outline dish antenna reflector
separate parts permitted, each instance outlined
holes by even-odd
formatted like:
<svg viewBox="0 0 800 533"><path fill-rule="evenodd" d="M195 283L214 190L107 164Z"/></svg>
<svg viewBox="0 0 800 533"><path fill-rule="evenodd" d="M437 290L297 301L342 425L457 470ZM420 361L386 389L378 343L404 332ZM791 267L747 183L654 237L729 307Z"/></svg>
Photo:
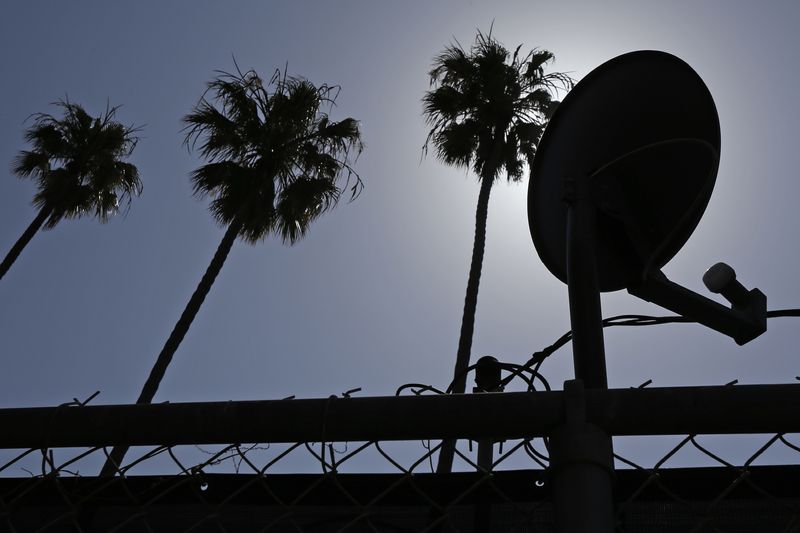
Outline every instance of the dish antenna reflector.
<svg viewBox="0 0 800 533"><path fill-rule="evenodd" d="M720 125L712 97L699 75L681 59L661 51L635 51L609 60L584 77L559 105L544 132L531 171L528 199L528 218L533 241L540 258L553 275L570 286L570 306L574 340L584 326L593 332L585 350L602 353L602 326L591 323L599 317L599 292L627 289L633 295L651 301L729 335L742 345L766 331L766 297L758 290L747 291L737 282L736 288L717 287L736 275L719 266L709 277L718 293L737 295L731 309L669 281L660 270L681 248L695 229L709 201L715 183L720 153ZM605 386L605 363L585 366L589 375L603 374L586 385ZM580 364L576 353L576 374L581 378Z"/></svg>
<svg viewBox="0 0 800 533"><path fill-rule="evenodd" d="M654 51L639 51L617 57L598 67L577 84L558 107L542 137L533 166L529 189L528 212L530 227L536 249L547 268L558 278L566 283L566 226L568 205L565 201L565 187L576 187L571 181L586 181L598 212L597 229L597 273L600 291L613 291L628 287L647 271L663 267L684 244L697 225L711 196L716 176L720 150L720 126L714 102L703 81L685 62L670 54Z"/></svg>

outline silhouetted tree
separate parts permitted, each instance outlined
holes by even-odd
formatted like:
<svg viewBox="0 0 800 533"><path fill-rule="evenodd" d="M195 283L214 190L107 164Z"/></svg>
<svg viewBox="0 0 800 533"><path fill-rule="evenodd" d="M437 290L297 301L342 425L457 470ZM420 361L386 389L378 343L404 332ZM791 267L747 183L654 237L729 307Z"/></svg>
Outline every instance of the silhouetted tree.
<svg viewBox="0 0 800 533"><path fill-rule="evenodd" d="M191 149L199 145L199 153L209 162L194 171L191 176L196 196L212 198L210 209L215 219L227 229L211 262L161 351L136 403L151 403L175 352L182 341L237 237L253 245L274 233L285 243L292 244L304 236L313 221L337 203L344 189L349 188L350 199L356 198L363 184L350 164L363 148L358 121L352 118L332 122L324 110L335 103L339 87L326 85L315 86L308 81L276 72L266 85L254 70L232 74L223 73L208 84L207 94L211 94L217 105L203 97L192 112L183 118L187 126L186 144ZM124 457L128 447L118 447L113 450L100 475L112 475Z"/></svg>
<svg viewBox="0 0 800 533"><path fill-rule="evenodd" d="M93 118L79 105L64 100L55 103L64 111L61 119L42 113L33 115L33 125L25 132L25 139L31 144L31 150L21 151L11 169L21 178L34 178L38 190L32 202L40 211L0 264L0 280L4 276L24 248L43 225L46 230L52 228L65 218L76 218L86 215L95 215L103 224L117 211L121 200L129 204L132 196L141 194L142 188L137 167L122 160L131 155L137 143L136 128L125 126L113 120L118 107L109 107L101 117Z"/></svg>
<svg viewBox="0 0 800 533"><path fill-rule="evenodd" d="M571 79L563 73L545 73L545 66L555 58L549 51L535 49L522 56L518 46L512 54L490 35L485 35L479 31L473 44L467 51L459 44L449 46L435 58L429 74L432 89L423 96L424 115L430 128L423 150L432 145L438 158L446 164L471 168L481 183L477 206L474 242L451 392L465 392L466 372L469 364L480 277L484 252L489 198L493 184L505 173L509 181L521 181L527 165L531 164L543 129L557 102L553 98L554 91L571 87ZM438 471L447 472L451 470L455 441L446 441L439 456Z"/></svg>

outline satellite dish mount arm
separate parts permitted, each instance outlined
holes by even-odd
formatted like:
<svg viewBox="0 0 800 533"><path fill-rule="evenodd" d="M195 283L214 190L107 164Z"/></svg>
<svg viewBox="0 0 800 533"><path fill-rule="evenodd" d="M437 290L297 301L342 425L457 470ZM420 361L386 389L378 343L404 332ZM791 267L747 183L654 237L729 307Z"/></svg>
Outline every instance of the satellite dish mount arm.
<svg viewBox="0 0 800 533"><path fill-rule="evenodd" d="M679 285L671 281L659 270L646 274L642 282L627 289L630 294L668 309L688 319L692 320L733 338L740 346L754 339L766 331L766 296L758 289L747 290L736 280L734 270L724 263L717 263L708 270L702 279L711 292L722 294L733 306L729 308Z"/></svg>

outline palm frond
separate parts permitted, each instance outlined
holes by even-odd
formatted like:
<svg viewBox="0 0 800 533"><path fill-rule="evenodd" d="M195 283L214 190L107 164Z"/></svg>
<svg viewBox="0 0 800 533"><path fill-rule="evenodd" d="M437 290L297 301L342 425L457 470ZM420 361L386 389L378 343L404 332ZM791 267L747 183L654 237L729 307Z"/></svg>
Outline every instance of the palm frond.
<svg viewBox="0 0 800 533"><path fill-rule="evenodd" d="M434 59L433 67L429 72L429 77L432 85L439 83L456 86L461 82L469 79L473 76L474 65L463 49L459 46L447 46L445 50Z"/></svg>
<svg viewBox="0 0 800 533"><path fill-rule="evenodd" d="M363 145L361 138L360 126L358 121L349 117L337 122L331 122L325 115L324 122L320 120L315 138L325 145L343 150L354 150L359 154L363 149Z"/></svg>
<svg viewBox="0 0 800 533"><path fill-rule="evenodd" d="M236 179L241 179L241 175L248 171L240 165L232 161L219 161L206 164L193 171L190 175L193 187L193 194L199 197L213 196L217 195L220 190L226 187Z"/></svg>
<svg viewBox="0 0 800 533"><path fill-rule="evenodd" d="M258 101L251 96L262 88L262 81L253 71L249 71L240 76L228 75L219 77L209 83L208 87L215 95L217 100L221 102L226 116L230 117L231 121L242 127L246 127L249 122L258 121Z"/></svg>
<svg viewBox="0 0 800 533"><path fill-rule="evenodd" d="M510 135L514 135L519 141L521 145L530 144L536 144L540 138L544 128L542 124L534 122L519 122L514 125L510 132Z"/></svg>
<svg viewBox="0 0 800 533"><path fill-rule="evenodd" d="M55 118L50 115L42 114L38 114L34 116L34 126L27 130L24 136L26 141L30 143L35 151L45 154L57 157L64 153L66 143L61 130Z"/></svg>
<svg viewBox="0 0 800 533"><path fill-rule="evenodd" d="M545 76L544 69L546 65L554 60L554 55L547 50L541 49L535 49L528 54L523 62L525 68L523 75L525 79L540 79Z"/></svg>
<svg viewBox="0 0 800 533"><path fill-rule="evenodd" d="M213 161L220 158L240 157L245 149L246 144L240 133L240 128L234 121L207 101L202 100L192 113L185 116L183 120L186 125L186 132L185 143L188 148L194 149L198 140L204 138L200 145L200 155Z"/></svg>
<svg viewBox="0 0 800 533"><path fill-rule="evenodd" d="M97 197L94 202L94 215L103 222L107 222L109 218L118 212L119 204L119 199L117 195L110 191L102 191L96 195Z"/></svg>
<svg viewBox="0 0 800 533"><path fill-rule="evenodd" d="M532 109L536 111L544 113L549 107L552 97L550 91L542 87L537 87L529 92L522 98L520 100L521 107L528 109Z"/></svg>
<svg viewBox="0 0 800 533"><path fill-rule="evenodd" d="M509 181L519 181L523 178L524 164L525 161L520 158L520 140L517 135L515 130L512 129L507 136L505 141L502 146L502 161L508 177Z"/></svg>
<svg viewBox="0 0 800 533"><path fill-rule="evenodd" d="M468 102L464 94L455 87L448 85L443 85L432 91L427 92L423 98L423 112L429 124L433 125L438 121L446 121L455 120L468 112L472 107L472 102Z"/></svg>
<svg viewBox="0 0 800 533"><path fill-rule="evenodd" d="M302 177L282 189L276 205L276 228L284 243L292 244L304 236L308 230L311 223L323 213L337 204L342 193L333 180L313 179Z"/></svg>
<svg viewBox="0 0 800 533"><path fill-rule="evenodd" d="M12 171L20 177L23 178L29 177L34 174L41 174L46 173L49 169L50 160L48 156L45 152L37 151L21 151L12 164Z"/></svg>
<svg viewBox="0 0 800 533"><path fill-rule="evenodd" d="M437 150L437 157L445 163L457 166L469 166L475 155L479 140L480 124L474 120L467 120L460 123L454 122L448 124L436 132L431 139Z"/></svg>

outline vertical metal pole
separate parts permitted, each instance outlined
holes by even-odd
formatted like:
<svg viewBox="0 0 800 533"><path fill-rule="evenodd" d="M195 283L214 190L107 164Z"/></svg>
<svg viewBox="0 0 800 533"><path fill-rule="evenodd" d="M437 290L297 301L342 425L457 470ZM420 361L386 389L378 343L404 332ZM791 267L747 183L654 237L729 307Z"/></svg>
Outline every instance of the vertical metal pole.
<svg viewBox="0 0 800 533"><path fill-rule="evenodd" d="M491 493L487 484L485 483L477 488L476 495L477 500L474 515L474 529L475 533L491 533L492 512ZM494 439L490 438L483 438L478 441L477 460L478 472L488 472L484 475L490 476L493 466L493 451ZM478 393L486 393L486 391L481 390L476 387L473 392Z"/></svg>
<svg viewBox="0 0 800 533"><path fill-rule="evenodd" d="M497 359L491 356L483 356L477 361L475 371L475 386L472 393L485 393L502 392L501 367ZM489 486L486 482L477 488L476 495L477 500L474 515L474 533L490 533L492 529L492 493ZM493 454L494 438L489 437L478 440L477 464L479 472L488 472L484 475L490 476L493 468Z"/></svg>
<svg viewBox="0 0 800 533"><path fill-rule="evenodd" d="M613 455L611 438L599 428L586 422L584 389L580 379L565 382L565 423L554 431L550 439L550 461L556 528L557 533L614 533L614 508L612 488L613 472Z"/></svg>
<svg viewBox="0 0 800 533"><path fill-rule="evenodd" d="M474 533L491 533L492 529L492 491L487 481L476 489L476 503L474 511ZM478 442L478 466L487 472L491 472L493 460L493 439L483 439ZM491 474L483 474L487 476L491 476Z"/></svg>
<svg viewBox="0 0 800 533"><path fill-rule="evenodd" d="M472 393L485 393L502 392L503 388L501 376L501 365L495 357L491 356L483 356L477 362L475 368L475 386ZM492 471L493 457L493 451L494 439L490 437L478 440L478 449L477 464L479 468L488 471Z"/></svg>
<svg viewBox="0 0 800 533"><path fill-rule="evenodd" d="M475 533L491 533L492 512L491 491L488 484L484 483L477 489L476 494L477 501L474 514L474 529ZM493 451L494 439L490 438L485 438L478 441L477 464L479 472L487 472L486 476L491 476L491 472L493 468Z"/></svg>
<svg viewBox="0 0 800 533"><path fill-rule="evenodd" d="M584 387L606 389L607 385L600 296L596 258L596 211L590 196L589 179L583 177L566 182L565 199L568 204L567 217L566 256L573 354L576 379L565 383L565 422L551 436L550 443L554 506L558 533L612 533L614 529L614 512L612 488L613 468L613 454L611 437L595 426L586 422Z"/></svg>
<svg viewBox="0 0 800 533"><path fill-rule="evenodd" d="M567 212L566 258L574 367L576 379L582 380L586 388L607 388L607 380L602 323L602 316L596 257L596 211L590 196L588 178L571 180L566 192Z"/></svg>
<svg viewBox="0 0 800 533"><path fill-rule="evenodd" d="M493 450L494 440L489 438L478 440L478 444L477 465L479 468L488 472L492 471L493 461Z"/></svg>

